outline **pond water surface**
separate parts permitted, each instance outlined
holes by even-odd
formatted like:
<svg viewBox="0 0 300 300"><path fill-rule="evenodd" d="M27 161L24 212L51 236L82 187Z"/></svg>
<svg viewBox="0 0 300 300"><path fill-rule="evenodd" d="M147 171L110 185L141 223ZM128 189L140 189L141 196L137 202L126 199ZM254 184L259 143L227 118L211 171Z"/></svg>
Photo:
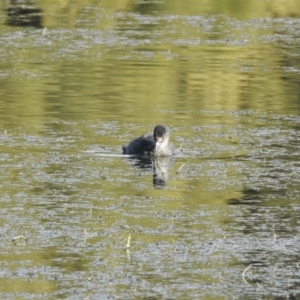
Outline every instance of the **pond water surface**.
<svg viewBox="0 0 300 300"><path fill-rule="evenodd" d="M300 299L300 223L298 219L300 208L300 74L300 12L297 1L286 1L287 6L278 1L221 1L167 1L75 1L71 4L63 1L25 1L10 1L0 4L0 179L0 211L0 299L288 299ZM158 123L164 123L171 128L171 139L178 151L174 157L152 160L122 155L121 145L150 130Z"/></svg>

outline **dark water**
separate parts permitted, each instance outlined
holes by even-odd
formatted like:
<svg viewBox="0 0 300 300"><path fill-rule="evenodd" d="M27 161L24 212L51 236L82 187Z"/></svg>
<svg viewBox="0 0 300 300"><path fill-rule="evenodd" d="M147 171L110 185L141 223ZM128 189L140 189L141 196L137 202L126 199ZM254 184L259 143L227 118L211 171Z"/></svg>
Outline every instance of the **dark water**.
<svg viewBox="0 0 300 300"><path fill-rule="evenodd" d="M300 238L299 209L300 140L299 91L299 33L300 27L298 2L290 0L284 5L279 1L221 1L119 1L75 1L71 4L58 1L7 1L0 5L0 179L0 264L0 299L237 299L298 299L300 294L299 248ZM177 155L169 159L143 160L122 155L121 146L162 122L172 129L171 139L178 150Z"/></svg>

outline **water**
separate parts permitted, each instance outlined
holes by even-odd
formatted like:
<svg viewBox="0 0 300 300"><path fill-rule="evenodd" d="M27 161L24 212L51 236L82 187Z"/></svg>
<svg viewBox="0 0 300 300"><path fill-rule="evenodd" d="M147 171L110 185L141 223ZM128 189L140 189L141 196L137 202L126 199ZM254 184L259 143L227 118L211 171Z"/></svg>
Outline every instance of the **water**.
<svg viewBox="0 0 300 300"><path fill-rule="evenodd" d="M0 294L3 299L19 298L116 299L281 299L300 297L298 200L299 194L300 151L299 84L299 10L297 1L275 2L249 1L238 5L236 1L190 1L183 2L168 1L80 1L69 4L41 1L17 1L14 5L7 1L0 6L0 127L0 197L1 209L0 230ZM172 129L171 138L179 152L174 158L151 161L122 155L121 145L148 131L161 121Z"/></svg>

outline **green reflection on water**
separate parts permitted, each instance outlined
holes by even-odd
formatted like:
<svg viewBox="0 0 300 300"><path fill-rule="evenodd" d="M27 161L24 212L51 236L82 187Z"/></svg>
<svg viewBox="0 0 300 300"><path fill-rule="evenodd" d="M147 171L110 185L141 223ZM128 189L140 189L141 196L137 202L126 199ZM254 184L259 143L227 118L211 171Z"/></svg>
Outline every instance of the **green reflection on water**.
<svg viewBox="0 0 300 300"><path fill-rule="evenodd" d="M2 24L2 41L4 45L2 49L1 74L1 122L11 118L15 123L24 118L29 122L40 122L43 118L102 119L117 120L121 122L147 123L161 121L172 115L173 126L178 119L192 120L196 118L194 114L179 115L179 111L205 109L222 110L257 109L262 111L271 110L280 113L291 113L298 109L298 97L295 92L298 85L297 76L297 62L294 55L297 44L296 36L297 22L292 19L255 19L240 21L222 14L212 16L195 11L191 16L193 1L182 6L187 9L186 15L173 12L178 4L162 3L156 5L166 7L152 15L140 15L138 11L134 13L126 10L116 13L113 8L104 2L95 9L86 9L76 19L86 21L71 28L52 23L42 25L48 27L49 35L42 37L42 29L33 29L21 30L16 27L9 29ZM109 28L93 19L96 14L110 16L113 25ZM219 10L235 7L236 1L224 1ZM257 1L250 1L238 10L255 11L248 8L252 5L259 6ZM47 5L42 11L53 8L64 10L67 6L59 5ZM44 12L43 19L47 19L48 13ZM119 2L123 5L131 2ZM273 1L273 7L278 7ZM73 9L79 9L75 4Z"/></svg>

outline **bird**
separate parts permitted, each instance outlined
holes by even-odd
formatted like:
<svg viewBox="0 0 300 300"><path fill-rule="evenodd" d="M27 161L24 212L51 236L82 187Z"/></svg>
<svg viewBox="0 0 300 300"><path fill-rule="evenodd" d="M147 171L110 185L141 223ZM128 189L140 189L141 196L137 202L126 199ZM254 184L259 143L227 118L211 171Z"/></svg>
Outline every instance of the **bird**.
<svg viewBox="0 0 300 300"><path fill-rule="evenodd" d="M140 155L163 156L170 156L174 154L175 150L173 144L169 141L170 135L170 129L162 124L160 124L154 127L153 135L152 133L145 134L131 141L127 146L123 145L122 147L123 151L123 154Z"/></svg>

